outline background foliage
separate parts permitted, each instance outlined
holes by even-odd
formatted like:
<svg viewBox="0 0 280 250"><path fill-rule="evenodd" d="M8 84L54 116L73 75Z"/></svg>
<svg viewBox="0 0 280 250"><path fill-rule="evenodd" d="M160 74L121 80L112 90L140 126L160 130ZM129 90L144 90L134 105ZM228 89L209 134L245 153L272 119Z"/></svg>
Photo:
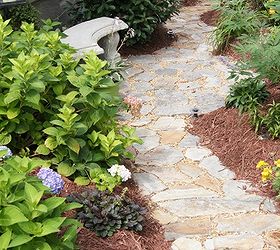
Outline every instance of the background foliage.
<svg viewBox="0 0 280 250"><path fill-rule="evenodd" d="M144 43L148 40L158 24L165 22L172 16L178 13L178 11L180 0L130 0L126 1L120 0L75 0L74 3L69 1L66 7L67 12L71 19L73 24L76 24L88 20L104 16L116 18L117 17L121 19L129 25L129 27L134 29L135 36L127 41L127 44Z"/></svg>

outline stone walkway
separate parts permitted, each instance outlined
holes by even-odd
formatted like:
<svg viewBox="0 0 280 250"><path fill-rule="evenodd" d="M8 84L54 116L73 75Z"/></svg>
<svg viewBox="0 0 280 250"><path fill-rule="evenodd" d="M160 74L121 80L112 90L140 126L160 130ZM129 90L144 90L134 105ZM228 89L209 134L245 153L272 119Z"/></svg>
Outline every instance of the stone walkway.
<svg viewBox="0 0 280 250"><path fill-rule="evenodd" d="M189 134L189 116L193 108L198 108L200 113L206 113L214 110L224 105L224 98L228 91L230 83L227 79L228 73L228 65L227 58L215 57L211 55L211 48L207 43L207 38L213 28L206 25L200 21L200 14L210 9L210 3L204 3L199 6L182 8L180 15L172 19L166 26L171 29L180 37L172 47L161 50L152 55L134 56L129 58L132 67L128 70L129 77L121 92L140 97L144 102L140 118L134 118L129 115L121 117L131 125L137 127L137 133L144 140L144 144L136 147L139 152L136 159L137 171L133 176L145 194L149 194L156 207L153 215L166 227L166 238L175 240L172 246L172 250L227 249L280 249L279 242L274 238L280 228L280 216L274 214L275 208L272 201L245 191L251 188L247 181L234 181L234 173L222 166L217 157L208 149L199 145L199 137Z"/></svg>

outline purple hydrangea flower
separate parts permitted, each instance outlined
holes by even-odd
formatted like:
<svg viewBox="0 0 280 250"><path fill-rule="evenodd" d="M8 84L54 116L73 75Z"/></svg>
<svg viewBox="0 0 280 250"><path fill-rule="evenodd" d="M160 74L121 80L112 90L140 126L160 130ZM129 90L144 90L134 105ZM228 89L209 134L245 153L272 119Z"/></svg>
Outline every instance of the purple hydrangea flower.
<svg viewBox="0 0 280 250"><path fill-rule="evenodd" d="M56 194L60 193L64 186L64 182L60 174L59 174L51 169L47 168L41 168L37 174L37 177L42 180L42 183L46 186L50 188L52 193Z"/></svg>
<svg viewBox="0 0 280 250"><path fill-rule="evenodd" d="M0 146L0 151L6 151L6 154L4 156L0 157L0 160L6 159L12 156L13 155L11 150L6 146Z"/></svg>

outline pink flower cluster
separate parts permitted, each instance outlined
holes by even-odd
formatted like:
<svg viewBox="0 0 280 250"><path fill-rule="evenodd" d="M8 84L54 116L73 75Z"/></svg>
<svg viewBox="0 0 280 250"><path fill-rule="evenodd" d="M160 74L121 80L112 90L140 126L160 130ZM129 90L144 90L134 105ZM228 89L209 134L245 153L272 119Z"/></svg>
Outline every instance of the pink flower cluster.
<svg viewBox="0 0 280 250"><path fill-rule="evenodd" d="M124 101L125 104L127 104L133 116L138 116L140 115L140 111L142 106L142 100L139 98L131 96L126 96L123 101Z"/></svg>

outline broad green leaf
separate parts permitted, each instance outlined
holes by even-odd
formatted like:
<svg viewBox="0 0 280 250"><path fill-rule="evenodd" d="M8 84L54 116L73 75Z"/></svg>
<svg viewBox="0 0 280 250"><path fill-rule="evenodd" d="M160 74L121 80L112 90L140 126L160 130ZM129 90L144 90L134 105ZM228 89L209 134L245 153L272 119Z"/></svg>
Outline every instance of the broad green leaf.
<svg viewBox="0 0 280 250"><path fill-rule="evenodd" d="M32 240L34 238L26 234L22 234L20 235L16 235L11 242L8 247L10 248L20 246Z"/></svg>
<svg viewBox="0 0 280 250"><path fill-rule="evenodd" d="M36 150L36 153L44 155L48 155L50 152L49 148L48 148L44 145L42 144L38 146Z"/></svg>
<svg viewBox="0 0 280 250"><path fill-rule="evenodd" d="M12 139L12 136L9 134L0 133L0 145L6 145L10 143Z"/></svg>
<svg viewBox="0 0 280 250"><path fill-rule="evenodd" d="M66 143L69 148L77 154L79 154L80 149L80 145L77 140L73 138L69 138Z"/></svg>
<svg viewBox="0 0 280 250"><path fill-rule="evenodd" d="M23 222L18 224L19 228L28 234L37 235L41 233L42 231L42 224L38 222L28 221L27 222Z"/></svg>
<svg viewBox="0 0 280 250"><path fill-rule="evenodd" d="M34 207L39 203L41 198L42 198L44 192L42 191L37 191L37 189L35 187L28 183L25 183L25 187L24 192L25 192L26 200L31 203Z"/></svg>
<svg viewBox="0 0 280 250"><path fill-rule="evenodd" d="M58 134L58 129L54 127L49 127L43 130L43 131L45 134L50 135L56 137Z"/></svg>
<svg viewBox="0 0 280 250"><path fill-rule="evenodd" d="M51 150L54 150L58 145L55 139L50 137L48 137L45 142L45 146Z"/></svg>
<svg viewBox="0 0 280 250"><path fill-rule="evenodd" d="M18 223L26 221L28 221L28 220L24 215L18 208L13 206L8 206L10 207L5 207L1 210L0 215L0 226L4 226L5 227Z"/></svg>
<svg viewBox="0 0 280 250"><path fill-rule="evenodd" d="M76 185L81 185L81 186L85 185L89 185L90 184L90 180L86 177L84 177L80 176L80 177L75 178L74 183L78 184Z"/></svg>
<svg viewBox="0 0 280 250"><path fill-rule="evenodd" d="M62 224L66 218L64 217L53 217L55 218L46 219L42 224L42 232L39 236L41 237L50 234L55 233L60 231L60 228Z"/></svg>
<svg viewBox="0 0 280 250"><path fill-rule="evenodd" d="M68 177L66 176L70 176L75 173L76 170L75 167L71 166L68 164L64 162L63 162L59 164L57 168L58 173L62 175Z"/></svg>
<svg viewBox="0 0 280 250"><path fill-rule="evenodd" d="M9 229L8 231L7 231L0 236L0 249L3 250L7 249L9 245L11 239L12 233Z"/></svg>
<svg viewBox="0 0 280 250"><path fill-rule="evenodd" d="M54 209L58 207L62 204L64 203L65 199L66 198L56 197L51 197L47 199L43 201L42 200L42 204L46 206L48 209L48 211L52 211Z"/></svg>
<svg viewBox="0 0 280 250"><path fill-rule="evenodd" d="M12 119L16 117L20 114L20 109L18 108L11 108L7 110L7 118L11 120Z"/></svg>

